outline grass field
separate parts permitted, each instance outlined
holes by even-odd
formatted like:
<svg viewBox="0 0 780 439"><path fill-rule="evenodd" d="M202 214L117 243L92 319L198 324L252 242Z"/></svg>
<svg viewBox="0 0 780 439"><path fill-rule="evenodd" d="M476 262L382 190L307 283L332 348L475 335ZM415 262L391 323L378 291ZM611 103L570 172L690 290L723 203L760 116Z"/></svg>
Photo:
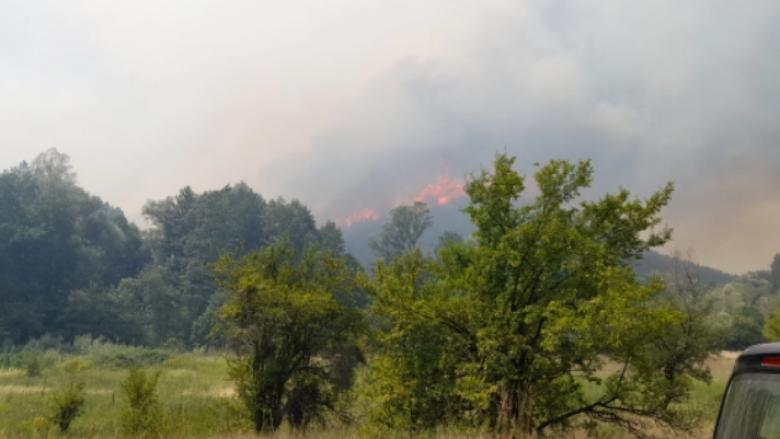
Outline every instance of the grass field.
<svg viewBox="0 0 780 439"><path fill-rule="evenodd" d="M127 377L127 369L105 360L112 357L94 348L92 353L82 354L78 356L51 352L44 354L44 367L40 376L29 377L23 367L0 368L0 438L41 438L57 436L57 431L44 420L51 395L74 381L83 381L86 385L86 401L83 414L73 422L68 435L72 437L99 438L121 437L120 415L125 403L120 383ZM180 354L169 356L146 369L161 372L158 388L159 399L164 411L164 435L172 438L250 437L250 425L228 382L225 360L217 355ZM735 357L727 352L709 362L715 379L712 385L699 385L695 390L692 404L714 415ZM332 430L308 433L306 437L314 439L357 438L358 434L352 430ZM432 437L453 439L466 437L456 433L441 431ZM709 437L712 429L705 425L699 437ZM273 437L282 439L292 436L290 432L282 431ZM570 437L585 437L582 433L574 432ZM619 432L610 437L623 437Z"/></svg>

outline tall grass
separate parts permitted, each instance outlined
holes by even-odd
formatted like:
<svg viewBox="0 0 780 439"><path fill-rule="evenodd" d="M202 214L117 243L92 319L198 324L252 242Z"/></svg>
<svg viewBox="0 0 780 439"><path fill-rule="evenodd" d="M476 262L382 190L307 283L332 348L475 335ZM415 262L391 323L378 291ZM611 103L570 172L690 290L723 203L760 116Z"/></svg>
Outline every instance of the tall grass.
<svg viewBox="0 0 780 439"><path fill-rule="evenodd" d="M162 427L159 435L172 438L226 438L234 439L256 437L251 431L251 423L244 409L235 396L232 384L228 382L225 361L219 355L148 349L115 345L106 341L82 338L74 346L30 347L0 352L0 438L41 438L57 434L55 429L48 430L41 420L47 419L47 408L54 394L64 392L72 382L83 382L85 395L82 413L68 427L68 436L90 438L114 438L127 437L122 430L122 413L128 409L127 400L123 396L122 384L128 377L127 364L144 367L150 374L160 373L156 388ZM714 415L734 359L716 358L711 361L714 378L713 385L698 385L694 391L692 407ZM285 428L273 435L273 439L324 439L377 437L367 433L360 434L358 429L335 428L310 430L303 435ZM42 367L41 376L27 376L22 359L34 349L40 355ZM440 439L488 438L444 429L420 437ZM618 439L628 436L617 430L605 428L598 433L599 437ZM548 437L584 439L584 432L573 432L566 435L554 434ZM707 425L693 438L705 438L711 436L711 428ZM411 438L407 433L393 436L399 438Z"/></svg>

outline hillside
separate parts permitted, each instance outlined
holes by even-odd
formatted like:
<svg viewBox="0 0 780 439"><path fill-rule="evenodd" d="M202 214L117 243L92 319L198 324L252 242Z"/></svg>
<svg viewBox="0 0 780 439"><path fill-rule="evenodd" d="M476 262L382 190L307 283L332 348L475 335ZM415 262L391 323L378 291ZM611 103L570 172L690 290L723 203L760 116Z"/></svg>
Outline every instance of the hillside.
<svg viewBox="0 0 780 439"><path fill-rule="evenodd" d="M645 277L653 273L663 272L668 271L673 269L675 262L675 257L662 254L655 251L647 251L642 260L636 261L633 265L638 276ZM717 285L724 285L737 279L739 277L714 268L693 263L691 264L703 283Z"/></svg>

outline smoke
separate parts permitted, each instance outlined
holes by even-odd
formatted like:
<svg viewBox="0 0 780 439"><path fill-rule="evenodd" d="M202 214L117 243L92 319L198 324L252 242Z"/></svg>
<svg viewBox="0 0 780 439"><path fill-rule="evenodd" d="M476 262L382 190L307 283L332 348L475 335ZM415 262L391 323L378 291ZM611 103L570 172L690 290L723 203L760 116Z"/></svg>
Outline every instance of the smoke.
<svg viewBox="0 0 780 439"><path fill-rule="evenodd" d="M313 209L319 220L338 219L344 224L382 218L393 206L423 198L430 203L461 201L456 190L468 173L490 165L497 151L516 155L521 172L531 173L532 163L552 158L593 159L597 177L589 197L623 186L644 197L673 179L678 191L663 217L675 230L675 247L694 250L699 262L736 272L765 268L780 247L780 235L773 233L780 204L780 154L777 118L780 108L780 56L779 3L768 0L742 3L725 0L627 2L616 0L467 0L397 1L363 0L260 2L150 1L0 2L4 12L0 17L0 160L6 168L53 146L69 154L85 188L120 206L137 221L144 201L169 196L187 184L200 191L243 180L267 197L298 198Z"/></svg>
<svg viewBox="0 0 780 439"><path fill-rule="evenodd" d="M641 3L552 1L548 2L519 2L516 10L486 19L474 44L465 47L459 61L406 58L373 79L359 100L328 133L315 140L300 184L314 192L312 199L322 200L321 211L334 215L343 207L356 202L388 209L404 193L408 204L416 191L434 182L437 175L456 178L490 164L497 150L518 156L518 166L528 174L533 162L554 158L593 159L597 176L590 197L623 186L644 197L670 181L676 181L676 195L663 217L676 230L671 248L692 249L698 261L737 272L765 268L774 253L780 251L780 235L773 233L780 208L780 152L777 119L780 102L780 84L773 80L780 58L774 50L780 34L773 24L780 14L780 5L765 1L747 8L729 1L664 2Z"/></svg>

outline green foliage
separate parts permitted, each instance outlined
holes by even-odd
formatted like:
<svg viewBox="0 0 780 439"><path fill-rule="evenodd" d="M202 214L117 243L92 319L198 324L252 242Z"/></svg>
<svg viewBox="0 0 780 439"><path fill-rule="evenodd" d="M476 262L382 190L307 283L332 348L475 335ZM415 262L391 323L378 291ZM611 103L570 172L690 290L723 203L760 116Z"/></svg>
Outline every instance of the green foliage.
<svg viewBox="0 0 780 439"><path fill-rule="evenodd" d="M0 280L0 337L19 343L48 333L72 336L69 326L73 321L65 310L69 292L95 285L113 285L124 277L135 275L150 257L143 247L138 228L128 223L121 211L108 205L76 185L76 176L71 169L68 156L52 149L40 155L29 165L25 163L17 167L0 173L0 198L4 207L0 210L0 264L5 274Z"/></svg>
<svg viewBox="0 0 780 439"><path fill-rule="evenodd" d="M160 373L148 374L143 369L131 368L125 381L120 384L127 404L121 415L121 426L124 433L130 435L151 437L158 436L162 427L162 409L158 401L157 385Z"/></svg>
<svg viewBox="0 0 780 439"><path fill-rule="evenodd" d="M726 342L725 347L728 350L733 350L740 351L750 346L766 342L767 340L763 334L764 323L764 317L753 308L747 306L730 315L733 321L733 328L732 337Z"/></svg>
<svg viewBox="0 0 780 439"><path fill-rule="evenodd" d="M90 335L82 335L75 338L73 344L73 351L78 354L82 355L95 365L100 367L111 368L124 369L132 367L147 367L161 364L171 356L171 352L161 349L154 349L137 346L130 346L108 342L102 337L94 338Z"/></svg>
<svg viewBox="0 0 780 439"><path fill-rule="evenodd" d="M384 224L379 236L369 238L369 247L381 258L387 261L415 248L421 236L432 224L432 218L428 205L423 202L416 202L410 206L401 205L390 210L390 221Z"/></svg>
<svg viewBox="0 0 780 439"><path fill-rule="evenodd" d="M142 328L138 336L142 338L134 342L154 346L161 346L172 338L184 339L188 336L191 323L187 319L183 293L180 289L175 287L175 276L164 266L148 266L136 277L123 279L111 293L117 297L118 302L133 312L130 319Z"/></svg>
<svg viewBox="0 0 780 439"><path fill-rule="evenodd" d="M42 355L38 352L32 352L26 356L25 365L25 372L27 377L36 377L41 376L43 372Z"/></svg>
<svg viewBox="0 0 780 439"><path fill-rule="evenodd" d="M170 357L169 353L162 350L128 346L114 346L113 348L100 352L93 357L96 364L105 367L111 367L119 369L134 367L147 367L161 364Z"/></svg>
<svg viewBox="0 0 780 439"><path fill-rule="evenodd" d="M286 414L295 427L303 427L318 410L329 405L326 398L328 383L332 381L329 364L324 358L328 351L340 344L349 342L362 326L361 312L353 306L355 286L346 259L309 250L299 257L287 241L282 242L241 258L222 257L216 268L221 284L229 294L220 312L219 325L214 331L227 339L234 356L229 363L229 376L236 384L238 394L251 414L256 431L272 431L277 429L285 416L285 407L289 409Z"/></svg>
<svg viewBox="0 0 780 439"><path fill-rule="evenodd" d="M717 309L728 315L726 317L733 322L733 330L723 347L730 350L742 350L752 345L767 342L767 322L776 313L777 305L777 295L774 290L770 271L758 271L746 274L723 286L712 291L713 298L717 304Z"/></svg>
<svg viewBox="0 0 780 439"><path fill-rule="evenodd" d="M82 358L72 358L67 360L60 364L60 366L65 372L73 374L80 373L92 369L95 365L94 361Z"/></svg>
<svg viewBox="0 0 780 439"><path fill-rule="evenodd" d="M777 293L780 288L780 254L776 254L774 257L772 262L770 266L770 280L772 288L773 293Z"/></svg>
<svg viewBox="0 0 780 439"><path fill-rule="evenodd" d="M662 359L653 353L649 341L662 337L672 339L686 321L707 319L681 310L674 303L656 301L664 286L657 280L643 286L637 282L630 262L670 239L671 231L661 227L658 215L671 197L671 183L644 201L632 200L625 189L595 201L575 202L581 190L590 186L593 172L589 162L552 161L535 173L539 194L533 203L519 208L515 203L526 184L512 168L515 159L499 154L493 172L483 171L464 186L471 202L464 210L477 228L472 242L452 243L439 251L441 263L425 258L418 250L389 264L377 263L375 280L363 276L362 283L376 301L372 310L380 324L379 353L373 358L366 391L376 400L369 414L371 421L393 428L417 430L454 423L488 428L494 431L530 433L587 422L608 422L634 429L643 418L679 425L671 406L686 400L691 379L705 379L701 358L712 346L674 351L683 356L672 380L665 377ZM621 366L613 374L600 371L605 358ZM598 394L585 394L588 383L600 383Z"/></svg>
<svg viewBox="0 0 780 439"><path fill-rule="evenodd" d="M67 432L72 422L82 413L85 402L85 382L71 382L65 389L52 395L49 404L49 413L47 417L48 421L58 427L61 433Z"/></svg>
<svg viewBox="0 0 780 439"><path fill-rule="evenodd" d="M772 342L776 342L780 341L780 309L778 309L767 319L763 327L762 334L767 340Z"/></svg>
<svg viewBox="0 0 780 439"><path fill-rule="evenodd" d="M695 381L710 384L712 380L710 369L706 364L713 354L719 352L733 334L733 321L727 313L718 310L717 298L713 294L713 288L702 283L698 275L698 266L675 255L673 271L666 276L664 290L658 294L653 302L653 306L673 309L679 312L678 318L656 332L645 344L644 361L636 366L637 370L648 376L654 376L648 380L655 383L646 394L656 407L663 409L663 420L675 426L691 428L710 412L692 410L690 406L671 404L686 401L695 388Z"/></svg>

